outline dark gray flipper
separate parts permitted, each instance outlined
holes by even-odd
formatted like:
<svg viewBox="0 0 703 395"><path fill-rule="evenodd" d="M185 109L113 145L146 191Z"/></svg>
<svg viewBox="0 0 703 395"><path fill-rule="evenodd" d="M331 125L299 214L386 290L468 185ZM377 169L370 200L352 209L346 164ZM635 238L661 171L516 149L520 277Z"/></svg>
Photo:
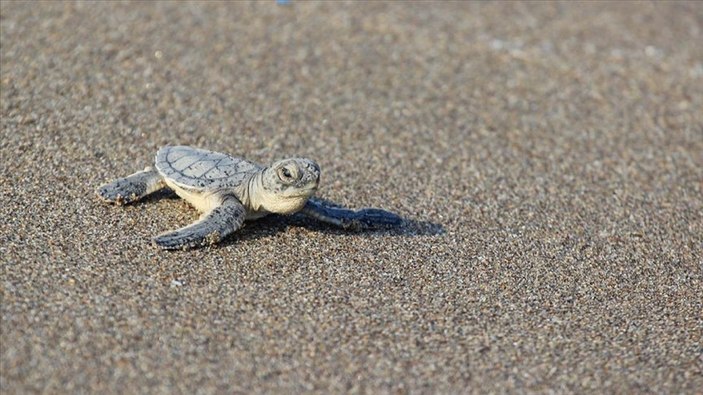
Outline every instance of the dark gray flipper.
<svg viewBox="0 0 703 395"><path fill-rule="evenodd" d="M218 206L208 213L202 216L200 220L190 225L171 232L164 233L154 238L154 244L166 250L180 249L184 250L218 243L218 242L241 227L246 217L246 211L242 204L234 196L227 196L223 201L222 205Z"/></svg>
<svg viewBox="0 0 703 395"><path fill-rule="evenodd" d="M349 209L339 207L335 207L317 199L309 199L301 213L307 216L345 229L360 230L380 229L396 227L402 225L403 219L399 216L391 212L380 209L370 208L366 208L354 211Z"/></svg>
<svg viewBox="0 0 703 395"><path fill-rule="evenodd" d="M118 179L100 187L96 191L99 197L108 202L123 205L137 201L144 197L167 186L159 173L151 167L147 167L146 169L123 178Z"/></svg>

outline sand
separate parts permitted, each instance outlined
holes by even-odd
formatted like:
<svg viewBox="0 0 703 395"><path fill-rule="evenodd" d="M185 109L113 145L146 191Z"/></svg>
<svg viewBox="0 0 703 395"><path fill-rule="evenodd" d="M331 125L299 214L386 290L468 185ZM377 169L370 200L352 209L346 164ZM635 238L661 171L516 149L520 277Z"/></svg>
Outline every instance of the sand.
<svg viewBox="0 0 703 395"><path fill-rule="evenodd" d="M559 3L288 3L41 3L1 2L0 283L1 309L0 389L1 393L468 393L501 392L694 393L703 388L703 50L703 6L695 2ZM394 232L348 233L300 219L276 217L254 222L218 247L186 252L165 253L151 246L150 237L197 219L197 212L167 192L125 208L102 204L93 194L99 184L148 166L159 146L182 143L239 155L263 163L297 154L317 159L323 170L320 196L351 207L381 207L399 213L412 222Z"/></svg>

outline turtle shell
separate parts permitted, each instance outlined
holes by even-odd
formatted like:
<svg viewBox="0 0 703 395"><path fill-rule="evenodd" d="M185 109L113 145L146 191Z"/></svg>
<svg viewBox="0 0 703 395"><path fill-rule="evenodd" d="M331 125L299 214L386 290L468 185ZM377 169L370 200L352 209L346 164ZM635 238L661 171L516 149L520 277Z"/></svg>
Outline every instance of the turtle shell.
<svg viewBox="0 0 703 395"><path fill-rule="evenodd" d="M263 169L262 166L240 158L221 153L185 146L164 146L157 152L155 162L156 169L163 177L183 187L198 190L204 190L237 187L247 180L251 175Z"/></svg>

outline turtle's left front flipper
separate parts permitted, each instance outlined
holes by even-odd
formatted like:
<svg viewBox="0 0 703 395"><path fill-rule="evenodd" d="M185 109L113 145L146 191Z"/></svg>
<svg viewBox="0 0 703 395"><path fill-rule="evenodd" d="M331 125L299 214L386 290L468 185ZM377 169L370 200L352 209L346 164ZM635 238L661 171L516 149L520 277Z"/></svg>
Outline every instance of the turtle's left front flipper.
<svg viewBox="0 0 703 395"><path fill-rule="evenodd" d="M366 208L358 210L352 210L344 208L331 206L318 199L309 199L301 213L307 216L345 229L362 230L368 230L390 228L396 227L402 225L403 219L399 216L391 212L380 209L372 208Z"/></svg>
<svg viewBox="0 0 703 395"><path fill-rule="evenodd" d="M200 220L190 225L171 232L168 232L155 237L153 241L155 245L167 250L182 249L184 250L218 243L225 237L239 229L242 225L246 216L246 211L242 204L233 196L226 196L220 206L216 207L206 214L202 216Z"/></svg>
<svg viewBox="0 0 703 395"><path fill-rule="evenodd" d="M120 178L99 187L96 192L98 196L107 202L122 205L135 202L150 194L166 187L166 185L161 175L151 167L147 167L145 170L137 172L126 177Z"/></svg>

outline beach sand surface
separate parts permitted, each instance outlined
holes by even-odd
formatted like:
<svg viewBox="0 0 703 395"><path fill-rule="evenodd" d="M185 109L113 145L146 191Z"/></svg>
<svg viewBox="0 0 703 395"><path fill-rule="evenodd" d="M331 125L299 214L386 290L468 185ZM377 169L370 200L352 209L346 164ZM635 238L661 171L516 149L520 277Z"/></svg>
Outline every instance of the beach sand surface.
<svg viewBox="0 0 703 395"><path fill-rule="evenodd" d="M272 2L4 2L0 3L0 391L4 393L477 393L496 392L695 393L703 387L703 32L703 7L697 2L422 3ZM116 207L99 202L93 191L102 183L149 166L158 147L168 144L185 144L241 156L264 164L293 155L315 158L323 168L319 196L350 207L381 207L408 218L408 226L392 232L346 232L298 218L275 217L253 222L218 247L166 253L152 246L151 237L194 221L199 214L167 191L130 206Z"/></svg>

